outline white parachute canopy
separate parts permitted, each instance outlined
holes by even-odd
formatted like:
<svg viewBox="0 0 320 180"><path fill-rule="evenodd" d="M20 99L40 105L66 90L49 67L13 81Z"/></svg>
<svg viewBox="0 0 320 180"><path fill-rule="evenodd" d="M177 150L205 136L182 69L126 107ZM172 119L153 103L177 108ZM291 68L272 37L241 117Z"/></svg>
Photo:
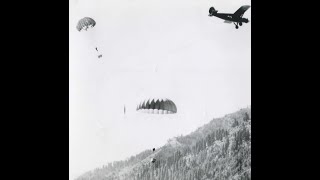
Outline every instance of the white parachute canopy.
<svg viewBox="0 0 320 180"><path fill-rule="evenodd" d="M173 114L177 113L177 108L174 102L168 99L164 98L153 98L141 102L137 107L136 110L140 112L154 114Z"/></svg>

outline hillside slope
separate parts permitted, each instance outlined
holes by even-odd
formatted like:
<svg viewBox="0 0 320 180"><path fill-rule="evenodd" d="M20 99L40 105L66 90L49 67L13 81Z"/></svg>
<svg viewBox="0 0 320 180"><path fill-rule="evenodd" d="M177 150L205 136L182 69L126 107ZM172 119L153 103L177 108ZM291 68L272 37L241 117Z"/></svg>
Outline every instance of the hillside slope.
<svg viewBox="0 0 320 180"><path fill-rule="evenodd" d="M143 152L124 161L117 161L102 167L86 173L76 179L79 180L135 180L175 180L179 179L183 180L236 179L246 180L251 178L251 108L246 108L239 111L211 121L188 135L172 138L163 146L153 153L149 150ZM151 163L150 158L156 158L157 162Z"/></svg>

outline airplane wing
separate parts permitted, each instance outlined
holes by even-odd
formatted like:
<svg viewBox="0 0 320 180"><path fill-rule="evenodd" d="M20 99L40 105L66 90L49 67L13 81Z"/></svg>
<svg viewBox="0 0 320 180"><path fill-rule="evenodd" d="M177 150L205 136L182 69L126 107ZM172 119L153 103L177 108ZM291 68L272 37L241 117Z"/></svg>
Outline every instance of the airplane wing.
<svg viewBox="0 0 320 180"><path fill-rule="evenodd" d="M242 17L243 15L250 7L249 5L243 5L245 6L241 6L233 15L236 17Z"/></svg>
<svg viewBox="0 0 320 180"><path fill-rule="evenodd" d="M229 21L225 20L224 23L232 23L232 21Z"/></svg>

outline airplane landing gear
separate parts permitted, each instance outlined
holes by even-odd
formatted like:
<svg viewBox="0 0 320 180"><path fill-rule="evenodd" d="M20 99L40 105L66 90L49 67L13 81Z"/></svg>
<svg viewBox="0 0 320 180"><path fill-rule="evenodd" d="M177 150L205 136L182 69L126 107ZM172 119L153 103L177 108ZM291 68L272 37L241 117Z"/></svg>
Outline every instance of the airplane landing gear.
<svg viewBox="0 0 320 180"><path fill-rule="evenodd" d="M242 26L242 22L240 22L239 25Z"/></svg>
<svg viewBox="0 0 320 180"><path fill-rule="evenodd" d="M235 28L238 29L239 28L238 23L233 23L235 24Z"/></svg>

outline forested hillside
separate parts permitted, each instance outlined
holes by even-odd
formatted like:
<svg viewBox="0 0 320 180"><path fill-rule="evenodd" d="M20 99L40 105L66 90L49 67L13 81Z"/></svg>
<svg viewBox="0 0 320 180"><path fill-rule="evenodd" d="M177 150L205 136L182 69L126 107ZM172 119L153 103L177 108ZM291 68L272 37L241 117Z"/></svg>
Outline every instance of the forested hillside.
<svg viewBox="0 0 320 180"><path fill-rule="evenodd" d="M96 169L94 171L88 172L76 179L79 180L168 180L219 180L230 179L235 180L239 179L244 180L251 179L251 109L247 108L220 118L214 119L187 136L175 137L169 140L167 144L157 150L153 153L150 149L123 161L117 161ZM157 162L151 163L150 158L155 158Z"/></svg>

